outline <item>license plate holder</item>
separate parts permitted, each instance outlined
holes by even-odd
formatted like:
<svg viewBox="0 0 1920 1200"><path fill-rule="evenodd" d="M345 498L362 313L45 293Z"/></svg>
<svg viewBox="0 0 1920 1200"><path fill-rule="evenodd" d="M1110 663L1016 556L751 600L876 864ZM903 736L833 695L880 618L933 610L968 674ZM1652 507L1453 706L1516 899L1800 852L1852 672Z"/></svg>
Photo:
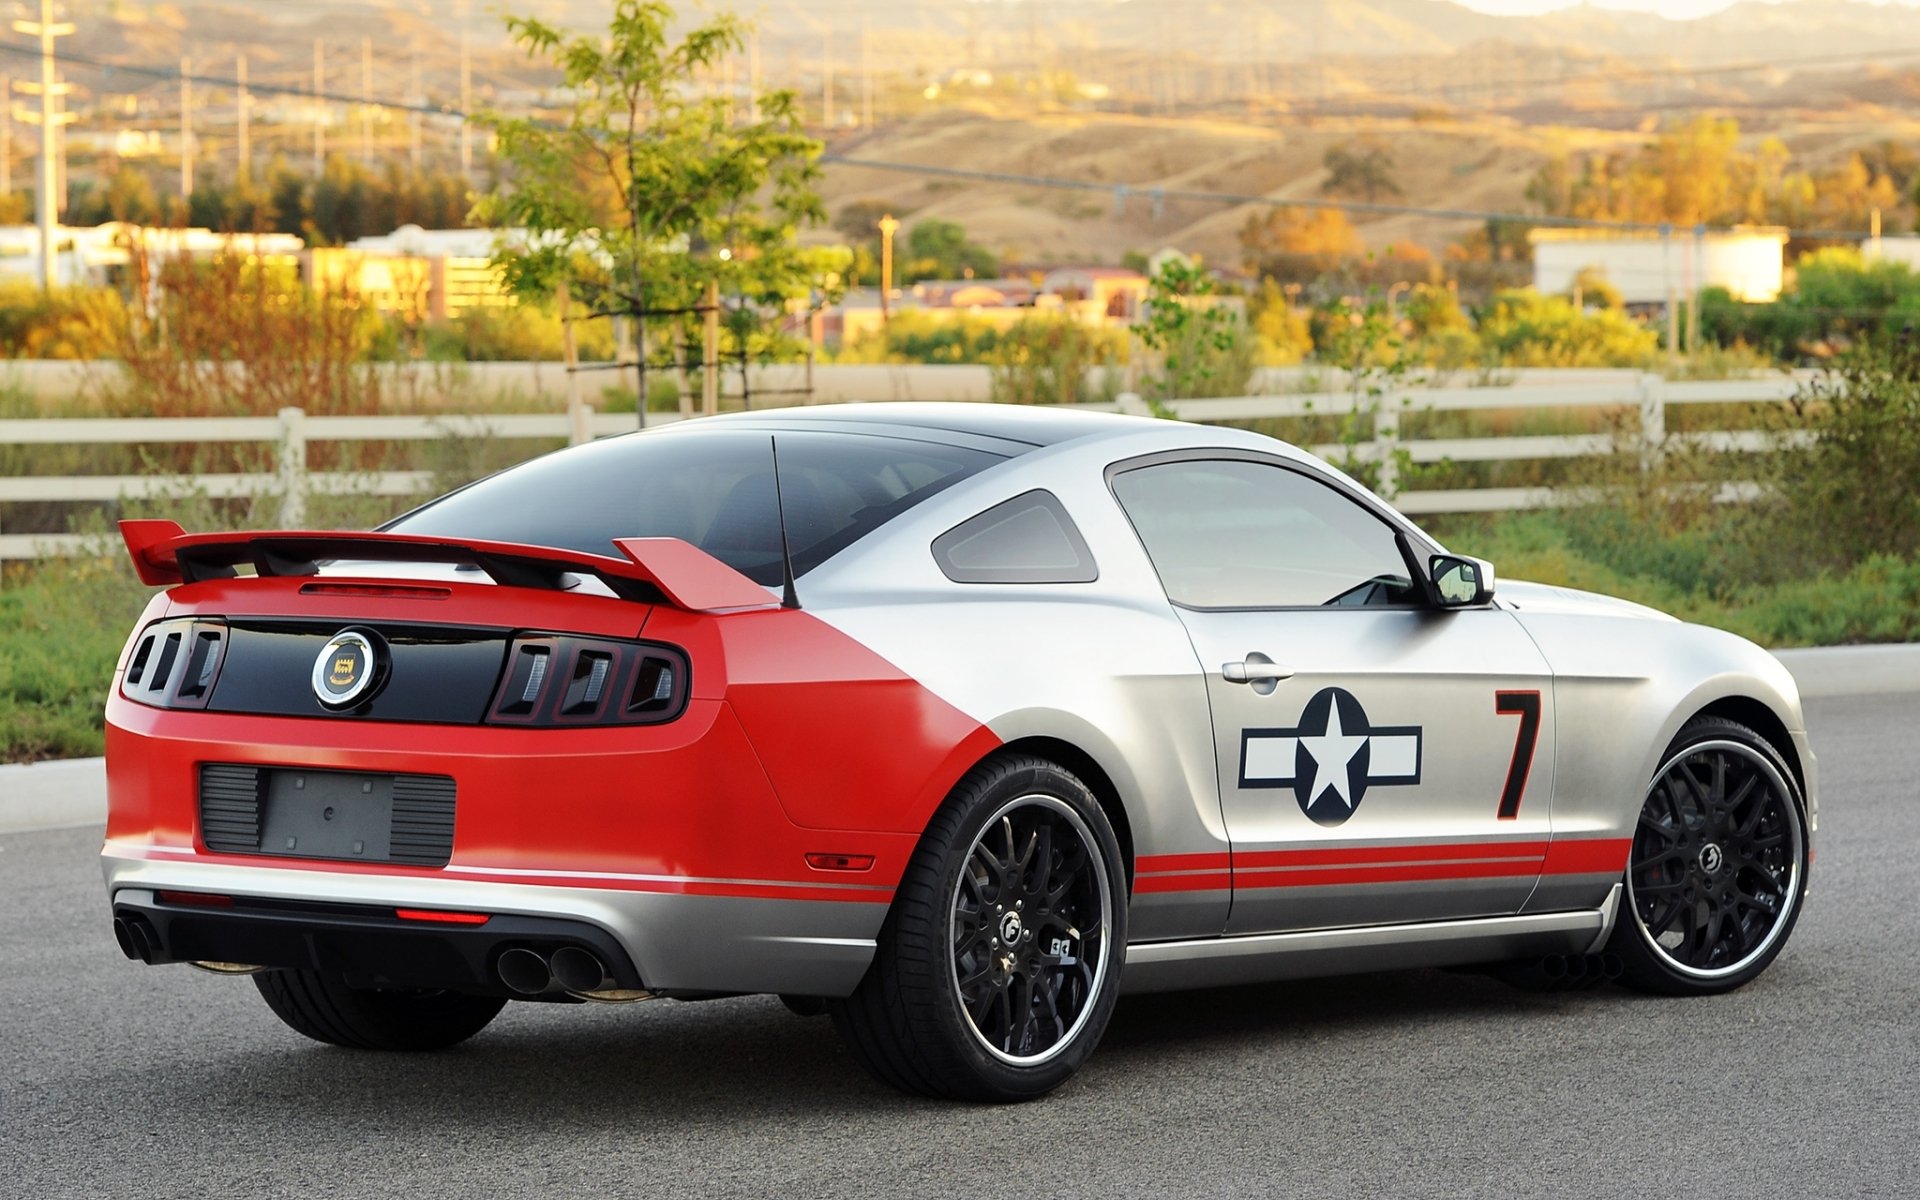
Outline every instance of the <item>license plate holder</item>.
<svg viewBox="0 0 1920 1200"><path fill-rule="evenodd" d="M394 776L383 774L278 767L268 772L263 791L259 852L272 855L377 862L391 861Z"/></svg>

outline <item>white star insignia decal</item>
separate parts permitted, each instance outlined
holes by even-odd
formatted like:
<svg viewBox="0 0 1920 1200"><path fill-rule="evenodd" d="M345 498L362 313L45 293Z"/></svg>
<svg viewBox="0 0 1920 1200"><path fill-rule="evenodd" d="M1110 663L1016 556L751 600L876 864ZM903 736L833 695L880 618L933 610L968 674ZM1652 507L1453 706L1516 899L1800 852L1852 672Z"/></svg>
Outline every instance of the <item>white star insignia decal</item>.
<svg viewBox="0 0 1920 1200"><path fill-rule="evenodd" d="M1345 735L1342 730L1338 704L1331 704L1329 710L1326 731L1320 735L1300 736L1299 741L1316 762L1316 773L1308 803L1315 801L1331 786L1349 810L1355 807L1350 788L1350 763L1368 741L1367 735Z"/></svg>

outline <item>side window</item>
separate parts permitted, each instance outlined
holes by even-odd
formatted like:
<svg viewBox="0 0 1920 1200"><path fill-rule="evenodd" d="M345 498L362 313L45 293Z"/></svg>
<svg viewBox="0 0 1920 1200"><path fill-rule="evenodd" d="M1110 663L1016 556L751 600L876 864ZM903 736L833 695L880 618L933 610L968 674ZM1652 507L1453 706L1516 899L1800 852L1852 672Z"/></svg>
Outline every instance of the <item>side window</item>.
<svg viewBox="0 0 1920 1200"><path fill-rule="evenodd" d="M1095 581L1099 575L1090 551L1074 523L1056 497L1044 490L1033 490L992 507L936 538L931 547L936 562L951 581L962 583L1083 583Z"/></svg>
<svg viewBox="0 0 1920 1200"><path fill-rule="evenodd" d="M1390 526L1351 498L1303 473L1275 465L1241 460L1172 461L1123 471L1111 479L1115 495L1139 535L1171 601L1192 608L1238 608L1405 605L1420 602Z"/></svg>

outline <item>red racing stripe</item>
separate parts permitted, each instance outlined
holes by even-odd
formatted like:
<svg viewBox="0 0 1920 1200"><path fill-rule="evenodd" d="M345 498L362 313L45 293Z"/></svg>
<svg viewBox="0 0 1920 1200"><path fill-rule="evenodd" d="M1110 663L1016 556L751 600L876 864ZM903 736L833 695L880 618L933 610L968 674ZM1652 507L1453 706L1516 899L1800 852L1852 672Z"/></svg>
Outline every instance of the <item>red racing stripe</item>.
<svg viewBox="0 0 1920 1200"><path fill-rule="evenodd" d="M1577 839L1553 841L1507 841L1255 851L1230 855L1218 853L1148 856L1137 860L1136 895L1210 890L1410 883L1455 879L1499 878L1541 874L1617 874L1625 870L1631 839Z"/></svg>
<svg viewBox="0 0 1920 1200"><path fill-rule="evenodd" d="M1324 868L1235 871L1235 887L1241 889L1386 883L1410 883L1454 879L1530 876L1539 873L1540 859L1511 859L1474 862L1448 862Z"/></svg>
<svg viewBox="0 0 1920 1200"><path fill-rule="evenodd" d="M1544 874L1601 874L1616 875L1624 873L1628 864L1632 843L1630 838L1600 839L1556 840L1549 846L1543 869Z"/></svg>
<svg viewBox="0 0 1920 1200"><path fill-rule="evenodd" d="M1426 844L1248 852L1233 855L1233 865L1236 870L1314 866L1350 866L1432 862L1438 860L1524 860L1537 864L1548 854L1549 844L1544 841L1503 841L1495 842Z"/></svg>
<svg viewBox="0 0 1920 1200"><path fill-rule="evenodd" d="M1207 853L1142 856L1136 860L1136 872L1140 875L1179 872L1224 870L1230 868L1231 855L1225 852Z"/></svg>
<svg viewBox="0 0 1920 1200"><path fill-rule="evenodd" d="M1137 895L1196 891L1229 890L1233 885L1233 875L1229 872L1195 872L1154 875L1137 875L1133 892Z"/></svg>

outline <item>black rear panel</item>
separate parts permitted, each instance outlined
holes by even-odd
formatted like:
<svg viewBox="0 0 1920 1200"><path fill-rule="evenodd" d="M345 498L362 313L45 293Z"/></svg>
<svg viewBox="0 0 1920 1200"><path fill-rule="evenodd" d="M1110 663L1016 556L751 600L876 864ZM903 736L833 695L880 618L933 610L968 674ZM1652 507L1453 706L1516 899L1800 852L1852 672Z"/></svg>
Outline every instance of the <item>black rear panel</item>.
<svg viewBox="0 0 1920 1200"><path fill-rule="evenodd" d="M324 624L232 618L229 622L225 659L206 709L219 712L312 717L350 716L379 721L478 724L484 720L506 657L510 631L480 628L382 624L368 627L380 633L390 648L391 668L384 685L346 714L336 714L322 705L312 686L314 663L324 645L343 627L339 621Z"/></svg>

